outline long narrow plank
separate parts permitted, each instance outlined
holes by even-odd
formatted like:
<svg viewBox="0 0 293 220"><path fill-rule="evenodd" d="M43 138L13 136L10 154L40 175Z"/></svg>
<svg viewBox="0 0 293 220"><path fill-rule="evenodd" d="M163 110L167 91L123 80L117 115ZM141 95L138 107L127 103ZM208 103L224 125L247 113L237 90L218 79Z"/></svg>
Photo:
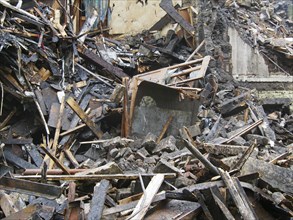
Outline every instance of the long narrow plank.
<svg viewBox="0 0 293 220"><path fill-rule="evenodd" d="M97 183L95 187L94 188L93 198L92 198L90 211L88 215L88 220L92 220L101 219L104 208L104 204L106 199L107 191L110 185L108 180L102 180L101 182Z"/></svg>
<svg viewBox="0 0 293 220"><path fill-rule="evenodd" d="M19 157L14 154L10 151L6 149L4 151L4 155L6 159L7 160L12 163L19 167L26 169L34 169L38 168L34 165Z"/></svg>
<svg viewBox="0 0 293 220"><path fill-rule="evenodd" d="M250 156L252 153L254 149L257 145L256 140L251 146L247 148L247 149L243 154L239 160L238 159L237 163L232 166L230 170L232 170L236 169L240 170L246 161Z"/></svg>
<svg viewBox="0 0 293 220"><path fill-rule="evenodd" d="M173 119L173 115L169 116L169 117L162 130L159 136L156 141L157 144L161 141L166 132L170 125Z"/></svg>
<svg viewBox="0 0 293 220"><path fill-rule="evenodd" d="M129 102L128 104L129 99L128 92L128 85L129 79L128 77L124 77L122 80L122 82L125 88L123 102L123 108L122 125L121 132L123 137L128 137L129 135L129 126L130 128L129 121L129 114L128 110Z"/></svg>
<svg viewBox="0 0 293 220"><path fill-rule="evenodd" d="M218 175L219 173L218 169L208 160L204 157L200 151L195 147L193 143L192 144L189 140L185 140L185 141L187 144L186 146L191 153L204 164L207 169L208 169L214 174ZM185 132L185 137L188 137L188 133L187 132L188 130L185 126L183 129L184 134Z"/></svg>
<svg viewBox="0 0 293 220"><path fill-rule="evenodd" d="M24 194L31 195L48 198L49 199L55 199L59 197L61 195L62 191L62 187L57 186L48 184L34 182L15 178L11 178L6 176L3 176L0 180L0 187L1 191L3 189L9 191L16 192Z"/></svg>
<svg viewBox="0 0 293 220"><path fill-rule="evenodd" d="M45 179L54 181L58 180L71 181L88 181L92 180L96 181L104 179L109 179L107 180L116 179L127 179L132 180L139 179L139 174L102 174L84 175L82 176L77 174L75 175L47 175ZM42 179L42 175L29 175L25 176L19 175L15 175L15 178L33 180L38 180ZM176 173L163 173L166 179L172 178L171 179L176 177ZM156 175L154 174L141 174L141 176L146 176L151 177Z"/></svg>
<svg viewBox="0 0 293 220"><path fill-rule="evenodd" d="M68 169L68 168L65 167L55 156L51 154L51 152L44 147L42 148L46 154L50 157L61 170L67 174L70 175L70 173Z"/></svg>
<svg viewBox="0 0 293 220"><path fill-rule="evenodd" d="M135 103L138 90L139 80L139 78L137 77L133 77L133 85L131 99L129 114L130 133L132 129L133 116L134 116Z"/></svg>
<svg viewBox="0 0 293 220"><path fill-rule="evenodd" d="M71 97L69 97L66 102L73 110L84 122L98 138L101 139L102 135L103 135L101 131L97 128L96 124L92 121L80 107L76 101Z"/></svg>
<svg viewBox="0 0 293 220"><path fill-rule="evenodd" d="M58 142L60 134L60 130L61 130L63 114L65 107L65 97L63 97L61 101L61 105L60 106L58 119L54 136L52 148L52 154L55 156L57 149ZM54 161L52 160L50 160L49 165L49 169L52 169L54 165Z"/></svg>
<svg viewBox="0 0 293 220"><path fill-rule="evenodd" d="M154 176L146 189L143 195L139 201L131 215L128 219L135 220L142 220L144 217L155 196L164 180L164 175L162 174L156 174L158 175Z"/></svg>
<svg viewBox="0 0 293 220"><path fill-rule="evenodd" d="M241 194L237 188L233 180L230 176L228 172L224 171L223 170L219 168L219 171L223 181L224 181L236 206L237 206L239 212L243 218L245 220L254 220L258 219L256 215L253 213L248 205L248 203L246 200Z"/></svg>
<svg viewBox="0 0 293 220"><path fill-rule="evenodd" d="M192 59L195 54L200 50L205 43L205 40L203 40L200 44L193 52L188 58L185 62L187 62Z"/></svg>
<svg viewBox="0 0 293 220"><path fill-rule="evenodd" d="M61 103L59 113L58 119L55 132L54 137L52 149L53 149L55 152L57 147L60 134L61 127L62 123L63 114L65 107L65 97L63 97L61 101Z"/></svg>
<svg viewBox="0 0 293 220"><path fill-rule="evenodd" d="M228 143L232 142L235 138L247 133L248 132L254 128L258 126L263 123L263 119L261 119L252 124L248 127L239 132L231 137L222 143Z"/></svg>

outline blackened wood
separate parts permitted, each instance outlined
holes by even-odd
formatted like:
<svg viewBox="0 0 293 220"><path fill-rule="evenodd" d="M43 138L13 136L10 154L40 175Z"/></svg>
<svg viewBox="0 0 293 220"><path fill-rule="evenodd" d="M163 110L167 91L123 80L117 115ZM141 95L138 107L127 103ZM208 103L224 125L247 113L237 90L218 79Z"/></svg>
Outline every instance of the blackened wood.
<svg viewBox="0 0 293 220"><path fill-rule="evenodd" d="M7 160L13 164L21 168L26 169L35 169L38 168L34 165L19 157L14 154L10 151L8 150L4 150L4 155L6 160Z"/></svg>
<svg viewBox="0 0 293 220"><path fill-rule="evenodd" d="M243 218L245 220L254 220L258 219L254 212L250 209L250 206L249 206L245 196L243 196L243 193L239 190L239 186L236 186L235 181L230 177L229 173L219 169L220 174L227 187L234 202L237 207L239 212Z"/></svg>
<svg viewBox="0 0 293 220"><path fill-rule="evenodd" d="M110 64L94 53L89 50L85 49L84 51L79 50L79 53L81 57L90 62L106 70L110 73L114 75L120 79L120 80L124 77L128 77L128 75L121 69Z"/></svg>
<svg viewBox="0 0 293 220"><path fill-rule="evenodd" d="M233 220L235 219L228 208L226 207L224 199L219 190L217 186L213 186L215 187L210 188L210 190L212 194L213 198L215 202L221 210L227 220Z"/></svg>
<svg viewBox="0 0 293 220"><path fill-rule="evenodd" d="M95 185L94 190L93 198L92 198L90 211L88 215L88 220L97 220L101 219L103 213L104 205L106 199L107 191L108 189L110 184L108 180L103 180Z"/></svg>
<svg viewBox="0 0 293 220"><path fill-rule="evenodd" d="M162 0L160 4L159 4L162 9L167 12L168 15L174 20L185 30L190 34L193 35L195 34L195 28L182 17L176 10L173 6L171 0Z"/></svg>
<svg viewBox="0 0 293 220"><path fill-rule="evenodd" d="M28 153L29 154L36 165L37 167L41 167L41 166L43 162L43 158L42 158L40 153L37 148L34 144L29 144L31 145L25 145L26 148Z"/></svg>

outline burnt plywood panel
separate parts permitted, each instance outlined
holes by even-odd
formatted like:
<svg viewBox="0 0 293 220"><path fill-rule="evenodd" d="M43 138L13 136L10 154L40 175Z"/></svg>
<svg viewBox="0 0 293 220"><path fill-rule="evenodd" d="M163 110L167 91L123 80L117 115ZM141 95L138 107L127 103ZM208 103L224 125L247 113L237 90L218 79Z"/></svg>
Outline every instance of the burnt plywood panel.
<svg viewBox="0 0 293 220"><path fill-rule="evenodd" d="M175 136L179 134L179 130L182 126L191 125L194 123L198 110L200 104L200 100L195 100L187 99L181 100L179 92L177 90L161 85L147 81L143 81L139 86L137 96L135 101L136 105L134 111L133 121L132 126L132 134L138 136L143 136L149 132L150 132L158 136L163 128L169 117L173 114L173 119L166 133L168 135L175 135Z"/></svg>

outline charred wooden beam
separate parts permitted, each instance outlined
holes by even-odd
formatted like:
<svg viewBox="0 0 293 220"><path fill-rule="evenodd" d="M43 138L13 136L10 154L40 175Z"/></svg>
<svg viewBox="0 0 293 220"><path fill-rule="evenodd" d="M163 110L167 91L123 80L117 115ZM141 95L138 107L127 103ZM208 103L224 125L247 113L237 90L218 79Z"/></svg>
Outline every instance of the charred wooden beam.
<svg viewBox="0 0 293 220"><path fill-rule="evenodd" d="M168 0L162 0L160 4L159 4L162 9L174 20L185 30L190 34L193 35L195 34L195 28L182 17L176 10L173 6L172 3L172 1Z"/></svg>
<svg viewBox="0 0 293 220"><path fill-rule="evenodd" d="M9 150L5 149L7 150L4 150L4 155L6 159L7 160L13 164L21 168L26 169L34 169L38 168L34 165L19 157L14 154Z"/></svg>
<svg viewBox="0 0 293 220"><path fill-rule="evenodd" d="M83 50L79 50L79 53L81 57L90 62L94 64L112 74L121 80L124 77L128 77L128 75L121 69L110 64L94 53L87 49Z"/></svg>
<svg viewBox="0 0 293 220"><path fill-rule="evenodd" d="M9 191L21 193L36 196L44 197L50 199L55 199L59 197L61 195L62 191L62 187L60 187L48 184L38 183L26 180L25 180L14 178L3 176L0 180L0 189L3 189Z"/></svg>

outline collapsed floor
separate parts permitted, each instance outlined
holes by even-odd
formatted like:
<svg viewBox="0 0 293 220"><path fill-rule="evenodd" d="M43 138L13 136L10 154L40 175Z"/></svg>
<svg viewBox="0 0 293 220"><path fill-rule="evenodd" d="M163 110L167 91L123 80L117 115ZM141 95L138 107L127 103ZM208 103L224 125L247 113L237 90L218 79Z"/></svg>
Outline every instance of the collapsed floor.
<svg viewBox="0 0 293 220"><path fill-rule="evenodd" d="M200 1L199 9L203 9L197 19L198 23L194 27L183 19L168 1L162 1L161 6L170 16L182 27L181 34L171 29L165 38L158 37L158 32L147 31L135 36L125 36L121 38L112 38L105 35L95 36L95 32L89 31L93 21L89 18L88 23L79 35L74 34L69 14L64 13L69 22L66 27L52 22L53 11L50 7L34 2L34 8L25 10L0 0L1 8L1 94L1 163L0 194L1 218L8 219L214 219L287 219L293 218L293 173L292 168L293 116L289 109L293 99L281 99L272 103L261 103L255 95L255 91L240 86L226 70L229 63L231 49L226 35L231 13L236 13L235 8L240 8L240 20L233 20L235 26L245 31L243 14L248 13L252 15L264 12L256 10L261 6L255 3L252 10L241 1L226 1L226 7L221 10L218 2ZM268 57L273 57L279 68L292 75L292 45L288 36L292 35L291 22L288 18L282 27L284 42L276 46L270 42L257 40L250 43L259 45ZM198 44L192 45L190 37L196 30L203 36L197 36ZM285 20L276 15L272 19ZM268 18L262 19L272 25ZM248 41L254 39L245 36Z"/></svg>

